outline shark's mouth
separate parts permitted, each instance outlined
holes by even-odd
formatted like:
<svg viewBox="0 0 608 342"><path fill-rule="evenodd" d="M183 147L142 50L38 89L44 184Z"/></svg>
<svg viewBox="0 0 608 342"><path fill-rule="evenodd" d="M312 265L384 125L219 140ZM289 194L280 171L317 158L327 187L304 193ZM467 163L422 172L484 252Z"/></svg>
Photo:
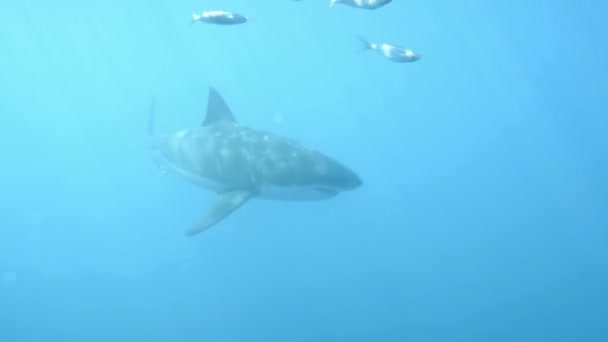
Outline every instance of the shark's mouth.
<svg viewBox="0 0 608 342"><path fill-rule="evenodd" d="M313 189L318 192L322 194L324 194L328 196L335 196L337 193L338 192L334 189L323 186L315 186Z"/></svg>
<svg viewBox="0 0 608 342"><path fill-rule="evenodd" d="M260 189L257 197L264 199L286 200L301 201L310 201L321 200L331 198L337 195L337 191L329 187L316 185L312 186L288 186L266 185Z"/></svg>

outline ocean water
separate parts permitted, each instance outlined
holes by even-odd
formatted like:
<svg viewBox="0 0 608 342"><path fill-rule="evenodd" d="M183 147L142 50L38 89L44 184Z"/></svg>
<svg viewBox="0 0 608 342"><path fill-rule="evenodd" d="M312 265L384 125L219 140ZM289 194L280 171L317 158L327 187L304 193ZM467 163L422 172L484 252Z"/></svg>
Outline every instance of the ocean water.
<svg viewBox="0 0 608 342"><path fill-rule="evenodd" d="M89 1L6 0L0 8L0 342L51 341L608 341L608 125L606 99L608 92L608 5L598 1L441 1L397 0L375 11L355 9L323 0ZM172 174L161 175L145 149L147 116L152 97L156 99L157 131L168 132L199 125L204 117L209 86L219 89L241 123L292 138L341 160L361 176L364 186L326 201L311 202L251 201L205 233L189 238L183 232L203 216L215 195ZM373 42L385 42L413 49L423 57L415 63L396 64L371 51L361 52L358 34ZM192 12L215 9L234 11L251 17L247 24L226 27L190 22Z"/></svg>

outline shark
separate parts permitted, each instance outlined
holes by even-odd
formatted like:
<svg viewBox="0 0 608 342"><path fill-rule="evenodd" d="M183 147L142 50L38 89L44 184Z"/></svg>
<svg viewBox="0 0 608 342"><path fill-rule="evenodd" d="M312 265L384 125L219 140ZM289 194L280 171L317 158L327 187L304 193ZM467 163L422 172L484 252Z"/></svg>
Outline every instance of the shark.
<svg viewBox="0 0 608 342"><path fill-rule="evenodd" d="M154 135L151 114L149 125L151 140L148 147L163 170L175 172L198 186L217 193L202 220L186 231L186 236L193 236L203 232L220 222L251 199L267 199L285 201L309 201L330 199L342 192L357 189L362 185L362 180L354 171L329 156L289 138L251 128L238 122L224 99L215 87L209 87L206 113L201 125L164 135Z"/></svg>

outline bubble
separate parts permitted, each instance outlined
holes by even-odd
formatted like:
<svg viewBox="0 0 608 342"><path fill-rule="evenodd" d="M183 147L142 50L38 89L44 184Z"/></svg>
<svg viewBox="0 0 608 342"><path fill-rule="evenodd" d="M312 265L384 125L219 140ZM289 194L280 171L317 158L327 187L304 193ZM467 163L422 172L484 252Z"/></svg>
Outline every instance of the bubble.
<svg viewBox="0 0 608 342"><path fill-rule="evenodd" d="M277 124L279 124L283 122L284 120L283 115L280 113L275 113L273 116L273 121Z"/></svg>
<svg viewBox="0 0 608 342"><path fill-rule="evenodd" d="M16 273L14 272L9 272L4 272L2 275L2 283L4 284L11 285L16 283L18 279L18 277Z"/></svg>

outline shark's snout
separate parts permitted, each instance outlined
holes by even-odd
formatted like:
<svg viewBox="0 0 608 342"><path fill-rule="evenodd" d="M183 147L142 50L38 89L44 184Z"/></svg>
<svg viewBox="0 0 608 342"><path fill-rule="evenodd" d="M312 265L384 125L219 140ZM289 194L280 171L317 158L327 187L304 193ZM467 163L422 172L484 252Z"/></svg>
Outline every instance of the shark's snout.
<svg viewBox="0 0 608 342"><path fill-rule="evenodd" d="M343 188L346 190L353 190L359 188L363 183L362 179L356 174L354 172L350 172L350 174L343 178Z"/></svg>
<svg viewBox="0 0 608 342"><path fill-rule="evenodd" d="M351 189L355 189L360 187L364 184L363 183L362 179L358 176L356 176L356 179L351 183L352 187Z"/></svg>
<svg viewBox="0 0 608 342"><path fill-rule="evenodd" d="M353 190L361 186L363 182L359 176L355 173L346 167L336 163L336 168L335 172L330 175L326 180L328 185L336 191L346 191Z"/></svg>

